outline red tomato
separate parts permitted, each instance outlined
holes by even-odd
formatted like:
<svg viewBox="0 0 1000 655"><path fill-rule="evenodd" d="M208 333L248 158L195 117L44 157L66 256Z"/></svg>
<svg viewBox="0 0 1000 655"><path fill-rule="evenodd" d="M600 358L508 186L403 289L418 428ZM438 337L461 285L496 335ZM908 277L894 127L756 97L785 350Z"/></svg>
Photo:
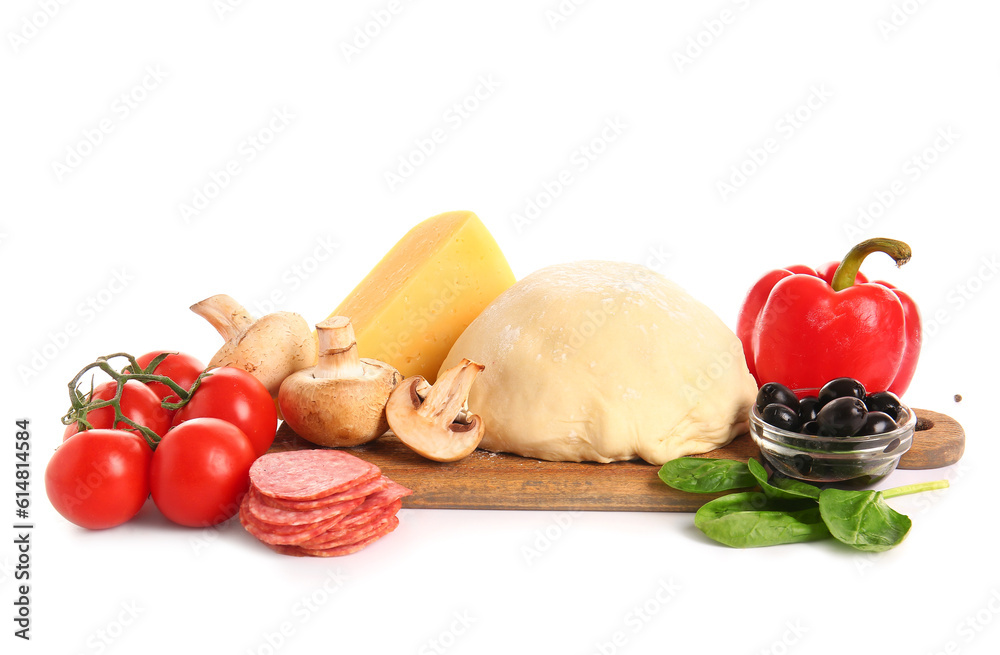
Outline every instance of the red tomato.
<svg viewBox="0 0 1000 655"><path fill-rule="evenodd" d="M190 389L205 367L200 361L191 355L170 351L159 350L148 353L136 358L137 363L143 368L147 367L154 358L166 352L172 352L157 367L152 373L167 376L185 390ZM165 399L169 402L178 402L179 398L166 384L153 381L145 384L153 390L161 400ZM170 411L171 417L174 412Z"/></svg>
<svg viewBox="0 0 1000 655"><path fill-rule="evenodd" d="M172 426L180 426L183 422L200 417L209 417L221 419L237 426L249 439L257 456L263 455L272 445L277 428L277 414L272 400L265 386L252 375L241 369L232 367L220 367L212 370L211 374L205 377L186 405L176 412Z"/></svg>
<svg viewBox="0 0 1000 655"><path fill-rule="evenodd" d="M125 416L140 425L147 427L159 436L163 436L171 426L171 420L167 411L161 407L159 397L147 386L135 380L127 380L120 401L122 412ZM114 416L114 408L109 406L89 412L87 419L94 428L124 430L139 433L122 421L113 426ZM93 399L102 400L111 400L117 391L117 382L109 381L97 386L94 390ZM63 437L64 441L78 432L75 421L66 427Z"/></svg>
<svg viewBox="0 0 1000 655"><path fill-rule="evenodd" d="M240 501L249 487L249 470L256 458L253 447L243 432L232 424L216 418L197 418L185 422L169 431L159 444L153 456L150 475L150 486L154 502L165 517L178 524L193 527L211 526L225 521L238 511Z"/></svg>
<svg viewBox="0 0 1000 655"><path fill-rule="evenodd" d="M76 525L90 529L102 529L117 526L127 521L137 513L150 493L149 475L153 452L142 437L133 432L121 430L94 429L87 431L64 443L57 449L46 467L45 478L46 493L53 507L65 518Z"/></svg>

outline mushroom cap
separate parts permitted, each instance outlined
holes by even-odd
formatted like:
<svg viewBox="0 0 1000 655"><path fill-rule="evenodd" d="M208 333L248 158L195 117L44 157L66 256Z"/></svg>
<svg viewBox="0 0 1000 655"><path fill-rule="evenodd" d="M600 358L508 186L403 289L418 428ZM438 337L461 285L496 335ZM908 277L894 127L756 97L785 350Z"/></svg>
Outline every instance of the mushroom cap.
<svg viewBox="0 0 1000 655"><path fill-rule="evenodd" d="M361 358L364 376L355 378L314 378L315 367L300 370L290 375L281 383L278 400L284 419L296 434L317 445L331 447L360 445L376 439L389 429L384 410L387 400L400 379L398 371L390 365L373 359Z"/></svg>
<svg viewBox="0 0 1000 655"><path fill-rule="evenodd" d="M422 402L416 388L426 382L420 375L406 379L398 385L390 396L386 406L386 416L391 429L401 441L413 450L424 457L438 462L450 462L459 460L469 455L477 448L483 437L485 429L482 419L477 415L468 415L468 423L454 423L444 424L418 412Z"/></svg>

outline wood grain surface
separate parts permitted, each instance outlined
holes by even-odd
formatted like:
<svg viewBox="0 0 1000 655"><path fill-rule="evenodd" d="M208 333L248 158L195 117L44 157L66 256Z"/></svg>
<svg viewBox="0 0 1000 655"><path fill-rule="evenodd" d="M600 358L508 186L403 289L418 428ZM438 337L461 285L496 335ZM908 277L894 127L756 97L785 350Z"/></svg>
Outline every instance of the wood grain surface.
<svg viewBox="0 0 1000 655"><path fill-rule="evenodd" d="M672 489L661 482L657 475L658 467L639 461L620 462L607 464L546 461L478 450L463 460L451 463L440 463L427 460L413 452L390 433L372 443L348 450L357 456L378 465L387 476L415 491L403 501L406 508L453 509L651 511L692 512L715 496L710 494L693 494ZM963 455L965 439L963 428L949 416L916 408L918 423L911 450L903 456L898 468L909 469L936 468L956 463ZM700 456L744 460L751 456L760 458L759 451L748 435L743 435L727 446ZM302 439L283 423L271 451L299 450L318 447Z"/></svg>

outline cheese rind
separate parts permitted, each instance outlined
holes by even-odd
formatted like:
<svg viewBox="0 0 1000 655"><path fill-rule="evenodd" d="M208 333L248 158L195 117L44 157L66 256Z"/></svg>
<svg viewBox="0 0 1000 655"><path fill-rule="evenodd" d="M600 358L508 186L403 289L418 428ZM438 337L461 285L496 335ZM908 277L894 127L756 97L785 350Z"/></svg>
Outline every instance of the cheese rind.
<svg viewBox="0 0 1000 655"><path fill-rule="evenodd" d="M491 301L515 282L514 275L496 242L474 212L457 211L437 215L422 222L409 231L358 285L331 315L348 316L353 324L360 355L389 363L405 376L420 375L433 383L439 368L457 338Z"/></svg>

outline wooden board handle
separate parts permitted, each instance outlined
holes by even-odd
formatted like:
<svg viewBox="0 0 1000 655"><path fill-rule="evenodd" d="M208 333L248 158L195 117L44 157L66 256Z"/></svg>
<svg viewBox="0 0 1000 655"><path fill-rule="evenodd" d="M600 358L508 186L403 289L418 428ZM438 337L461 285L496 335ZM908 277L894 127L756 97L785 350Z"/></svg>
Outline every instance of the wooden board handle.
<svg viewBox="0 0 1000 655"><path fill-rule="evenodd" d="M917 416L917 423L912 448L901 457L898 469L919 470L938 468L952 465L958 462L964 454L965 444L965 432L961 425L951 417L937 412L921 409L913 409Z"/></svg>

